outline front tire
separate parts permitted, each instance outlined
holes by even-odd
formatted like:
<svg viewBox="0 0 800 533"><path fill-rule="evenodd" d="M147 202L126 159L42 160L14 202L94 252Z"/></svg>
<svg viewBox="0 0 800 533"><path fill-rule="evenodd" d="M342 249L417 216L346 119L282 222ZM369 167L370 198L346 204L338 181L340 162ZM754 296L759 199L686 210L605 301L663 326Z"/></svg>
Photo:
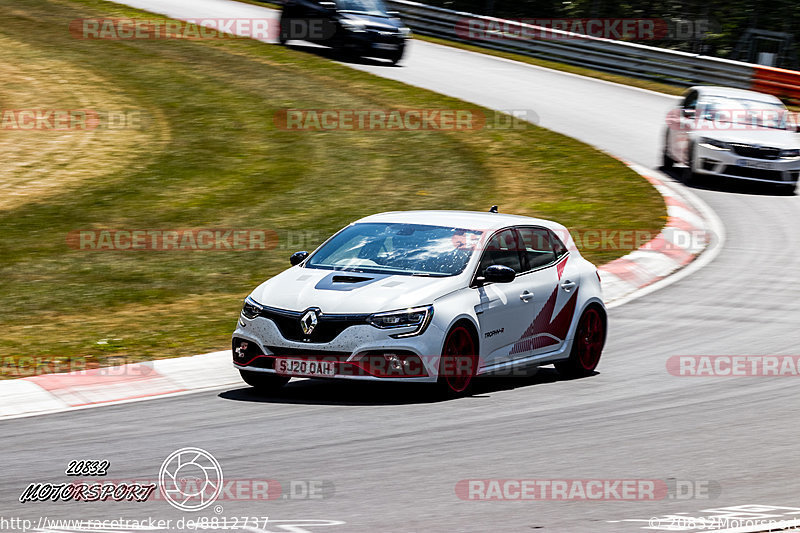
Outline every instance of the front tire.
<svg viewBox="0 0 800 533"><path fill-rule="evenodd" d="M447 335L442 352L439 368L438 387L443 394L448 397L458 397L470 394L478 368L478 352L475 339L470 331L465 325L457 324Z"/></svg>
<svg viewBox="0 0 800 533"><path fill-rule="evenodd" d="M288 19L281 17L279 24L279 30L278 41L280 45L286 45L289 39L289 33L290 23Z"/></svg>
<svg viewBox="0 0 800 533"><path fill-rule="evenodd" d="M585 310L578 322L569 359L555 363L555 367L562 376L570 378L584 377L593 373L599 362L606 338L606 319L600 308L592 306Z"/></svg>
<svg viewBox="0 0 800 533"><path fill-rule="evenodd" d="M402 58L404 54L405 45L404 45L399 48L399 49L395 54L390 57L391 64L393 65L397 65L397 64Z"/></svg>
<svg viewBox="0 0 800 533"><path fill-rule="evenodd" d="M683 171L683 180L682 180L685 185L692 185L697 184L698 180L698 176L695 172L694 161L694 145L691 145L689 149L686 167Z"/></svg>
<svg viewBox="0 0 800 533"><path fill-rule="evenodd" d="M255 388L260 393L272 393L276 392L288 382L290 378L274 374L260 372L256 372L244 370L239 370L242 379L249 385Z"/></svg>
<svg viewBox="0 0 800 533"><path fill-rule="evenodd" d="M663 154L663 159L662 166L664 170L668 171L672 169L674 164L674 161L668 152L668 148L665 143Z"/></svg>

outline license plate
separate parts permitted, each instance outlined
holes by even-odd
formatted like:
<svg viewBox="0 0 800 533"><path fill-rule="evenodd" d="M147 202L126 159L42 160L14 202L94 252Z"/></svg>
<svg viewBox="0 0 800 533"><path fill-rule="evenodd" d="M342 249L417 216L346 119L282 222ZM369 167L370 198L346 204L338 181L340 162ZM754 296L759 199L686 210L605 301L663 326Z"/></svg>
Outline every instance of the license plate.
<svg viewBox="0 0 800 533"><path fill-rule="evenodd" d="M765 170L773 170L774 166L772 163L768 162L755 161L743 159L737 160L737 165L741 167L746 167Z"/></svg>
<svg viewBox="0 0 800 533"><path fill-rule="evenodd" d="M398 45L396 44L378 43L374 43L373 46L375 49L386 50L396 50L398 49Z"/></svg>
<svg viewBox="0 0 800 533"><path fill-rule="evenodd" d="M275 363L275 371L280 374L294 376L317 377L331 377L335 375L335 362L331 361L314 361L284 358L276 358Z"/></svg>

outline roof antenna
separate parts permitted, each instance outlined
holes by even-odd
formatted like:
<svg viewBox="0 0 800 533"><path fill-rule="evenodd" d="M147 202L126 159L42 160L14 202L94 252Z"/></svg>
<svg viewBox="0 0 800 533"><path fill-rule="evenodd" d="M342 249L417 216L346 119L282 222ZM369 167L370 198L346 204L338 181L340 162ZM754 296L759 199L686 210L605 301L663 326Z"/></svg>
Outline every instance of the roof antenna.
<svg viewBox="0 0 800 533"><path fill-rule="evenodd" d="M492 213L498 213L498 207L497 205L494 205L490 208L489 212Z"/></svg>

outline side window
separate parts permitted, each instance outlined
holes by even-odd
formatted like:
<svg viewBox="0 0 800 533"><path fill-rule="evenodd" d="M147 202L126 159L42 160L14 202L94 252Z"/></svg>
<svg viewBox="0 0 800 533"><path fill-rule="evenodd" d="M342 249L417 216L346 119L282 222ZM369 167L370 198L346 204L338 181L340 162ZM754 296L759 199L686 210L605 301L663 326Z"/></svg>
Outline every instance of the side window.
<svg viewBox="0 0 800 533"><path fill-rule="evenodd" d="M520 273L522 268L514 231L510 229L506 229L499 232L492 237L488 242L486 246L478 268L478 276L482 275L485 269L492 265L503 265L512 268L515 272Z"/></svg>
<svg viewBox="0 0 800 533"><path fill-rule="evenodd" d="M566 255L568 251L566 247L561 240L555 233L551 231L550 233L551 241L552 241L555 254L557 260Z"/></svg>
<svg viewBox="0 0 800 533"><path fill-rule="evenodd" d="M520 227L518 231L520 238L521 249L524 257L526 271L536 269L554 262L556 257L549 231L545 228L525 227Z"/></svg>
<svg viewBox="0 0 800 533"><path fill-rule="evenodd" d="M685 98L683 104L683 109L695 109L697 105L698 97L698 91L691 91Z"/></svg>

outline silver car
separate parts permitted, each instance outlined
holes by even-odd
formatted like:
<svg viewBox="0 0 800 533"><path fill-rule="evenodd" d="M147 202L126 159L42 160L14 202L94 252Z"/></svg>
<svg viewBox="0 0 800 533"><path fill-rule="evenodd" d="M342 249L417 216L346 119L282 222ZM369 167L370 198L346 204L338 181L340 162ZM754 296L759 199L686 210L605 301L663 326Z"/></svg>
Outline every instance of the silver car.
<svg viewBox="0 0 800 533"><path fill-rule="evenodd" d="M752 91L721 87L699 86L688 89L681 103L668 114L663 157L664 168L669 169L677 163L683 167L685 181L690 182L703 175L712 175L730 179L762 182L774 185L786 193L794 191L800 175L800 138L789 112L780 100L773 96Z"/></svg>

